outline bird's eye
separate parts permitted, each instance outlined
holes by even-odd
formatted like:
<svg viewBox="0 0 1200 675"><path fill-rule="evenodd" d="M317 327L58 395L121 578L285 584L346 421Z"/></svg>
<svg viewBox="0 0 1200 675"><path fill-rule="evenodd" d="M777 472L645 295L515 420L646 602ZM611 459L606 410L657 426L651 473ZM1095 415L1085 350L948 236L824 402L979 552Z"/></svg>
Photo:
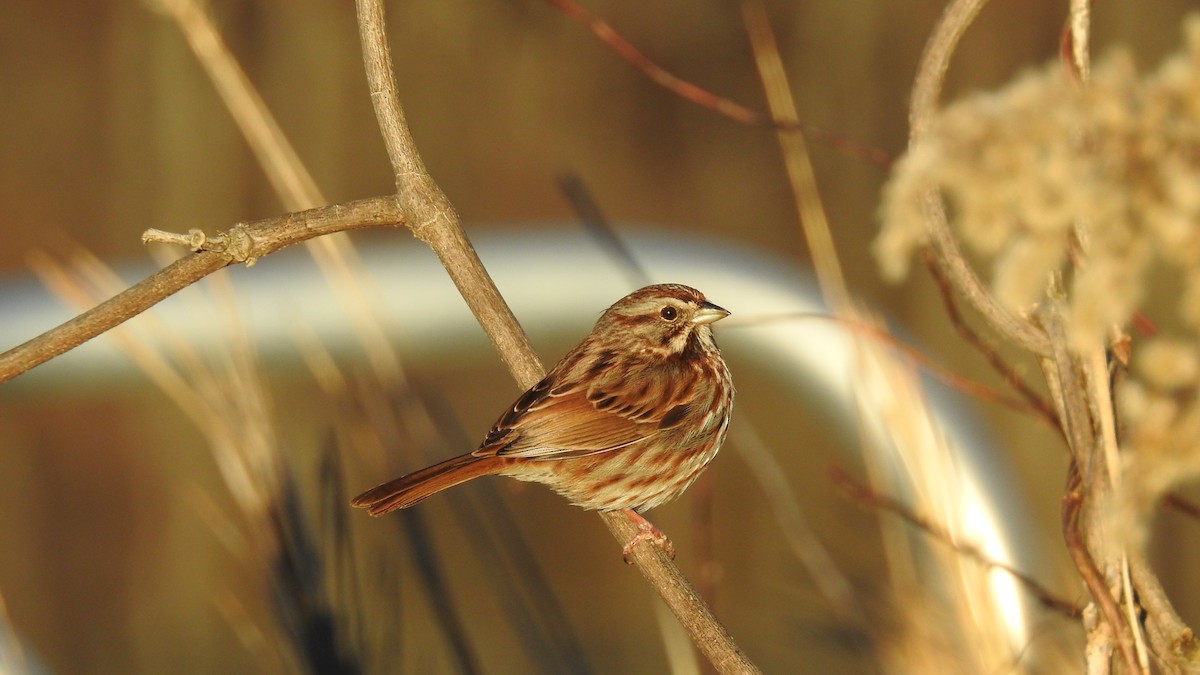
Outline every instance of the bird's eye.
<svg viewBox="0 0 1200 675"><path fill-rule="evenodd" d="M673 321L678 317L678 313L675 307L671 306L666 306L661 309L660 314L663 319L669 321Z"/></svg>

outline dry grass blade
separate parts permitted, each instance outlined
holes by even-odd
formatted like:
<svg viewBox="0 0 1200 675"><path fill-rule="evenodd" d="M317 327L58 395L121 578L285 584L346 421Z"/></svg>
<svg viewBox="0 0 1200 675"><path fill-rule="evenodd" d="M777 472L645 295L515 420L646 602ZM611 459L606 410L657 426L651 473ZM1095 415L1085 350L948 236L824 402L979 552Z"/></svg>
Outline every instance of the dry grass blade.
<svg viewBox="0 0 1200 675"><path fill-rule="evenodd" d="M568 614L551 589L541 564L531 549L515 517L494 484L485 482L473 487L474 499L450 500L454 515L475 550L473 558L490 562L487 573L495 579L493 587L512 625L521 627L517 632L530 659L546 672L592 673L593 669L586 656L582 636L573 630ZM427 430L424 437L417 432L407 445L431 449L416 460L418 464L428 464L444 456L449 448L469 447L475 440L468 435L434 387L418 384L410 391L402 392L387 409L403 419L403 426L411 430Z"/></svg>
<svg viewBox="0 0 1200 675"><path fill-rule="evenodd" d="M803 133L798 129L799 121L793 98L766 9L761 0L744 0L741 4L743 17L773 119L792 128L779 128L777 135L795 202L799 221L809 249L820 288L827 304L839 315L851 306L845 280L830 231Z"/></svg>
<svg viewBox="0 0 1200 675"><path fill-rule="evenodd" d="M833 557L810 528L792 489L788 484L783 469L755 431L743 422L732 430L734 445L739 455L751 470L772 509L790 549L812 577L820 593L838 619L864 631L868 628L867 620L852 583L839 569Z"/></svg>
<svg viewBox="0 0 1200 675"><path fill-rule="evenodd" d="M0 672L19 674L34 672L20 638L12 627L3 594L0 592Z"/></svg>
<svg viewBox="0 0 1200 675"><path fill-rule="evenodd" d="M180 27L199 62L205 69L234 120L238 125L275 190L288 210L312 209L328 202L262 98L239 65L205 11L196 0L158 0L165 5ZM386 379L400 377L400 362L372 310L372 299L379 297L378 289L366 281L361 260L348 237L340 233L306 242L306 248L333 289L377 376Z"/></svg>

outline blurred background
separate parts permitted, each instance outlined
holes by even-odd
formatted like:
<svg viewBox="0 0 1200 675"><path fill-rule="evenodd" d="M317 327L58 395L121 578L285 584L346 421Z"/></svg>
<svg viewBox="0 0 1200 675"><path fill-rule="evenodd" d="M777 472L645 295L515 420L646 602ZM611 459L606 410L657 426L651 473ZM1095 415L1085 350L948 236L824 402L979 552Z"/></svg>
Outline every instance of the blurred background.
<svg viewBox="0 0 1200 675"><path fill-rule="evenodd" d="M232 493L211 433L133 367L38 369L0 387L0 596L11 627L49 672L356 672L664 672L670 662L651 594L593 515L569 507L545 489L498 480L445 495L402 517L374 521L340 506L357 491L437 458L470 450L517 391L491 348L478 336L406 352L398 386L351 346L333 350L341 385L314 375L312 349L253 356L217 343L197 347L220 381L225 363L255 363L251 399L231 398L230 409L260 423L261 446L282 450L272 505L254 513L255 496ZM389 2L387 17L401 96L422 158L463 218L469 233L501 246L507 238L579 227L557 180L565 172L579 176L607 217L666 240L736 250L803 279L808 257L773 131L736 124L656 87L578 24L540 0ZM153 2L8 0L0 27L0 292L31 287L30 263L40 253L72 258L80 247L113 266L148 265L143 229L212 231L286 211L175 22ZM800 394L733 332L718 330L739 387L738 414L760 431L810 522L858 593L865 622L848 619L822 597L771 521L759 484L735 452L722 453L701 490L653 514L679 547L679 563L710 590L716 610L752 658L767 672L881 672L889 639L914 632L912 611L886 592L877 514L843 497L825 475L830 461L858 474L854 435L829 427L820 393ZM218 0L208 4L215 24L330 203L389 193L395 188L366 92L353 7L345 1ZM923 45L944 3L861 0L854 2L767 2L802 121L894 156L905 148L908 92ZM812 162L852 292L938 363L973 379L1002 384L952 329L928 274L895 288L882 283L869 250L885 168L813 140ZM588 1L586 6L670 72L757 110L766 106L737 3ZM1041 580L1068 600L1082 597L1057 534L1066 455L1054 432L1032 418L990 404L964 402L1019 486L1010 494L1030 515L1025 544L1038 552ZM1067 4L1020 0L989 5L967 33L948 75L947 97L995 86L1056 57ZM1127 44L1144 70L1181 47L1180 22L1194 2L1170 0L1155 3L1101 2L1094 9L1094 55ZM1194 566L1200 561L1200 524L1172 512L1161 515L1157 564L1187 621L1200 621ZM526 327L547 366L585 334L595 314L629 289L614 285L608 299ZM1070 621L1034 612L1029 644L1045 648L1044 661L1013 665L1040 673L1075 667L1080 632ZM359 250L403 246L432 260L403 230L354 234ZM495 272L553 288L561 268L522 259L520 268ZM381 288L391 301L448 286L440 276L427 288ZM238 272L242 280L304 252L296 249ZM1011 350L1003 352L1033 377L1037 365ZM709 295L735 312L739 299ZM3 322L24 308L0 306ZM538 298L509 298L520 309ZM921 619L936 634L936 614Z"/></svg>

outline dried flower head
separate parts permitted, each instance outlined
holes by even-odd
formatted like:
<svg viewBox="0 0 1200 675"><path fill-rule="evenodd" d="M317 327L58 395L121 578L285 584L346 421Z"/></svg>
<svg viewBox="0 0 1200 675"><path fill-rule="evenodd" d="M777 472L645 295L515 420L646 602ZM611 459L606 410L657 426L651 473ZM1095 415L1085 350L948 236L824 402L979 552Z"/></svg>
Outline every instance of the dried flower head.
<svg viewBox="0 0 1200 675"><path fill-rule="evenodd" d="M1186 275L1200 264L1200 17L1187 22L1187 51L1168 59L1157 71L1140 79L1127 52L1113 53L1094 69L1086 87L1073 83L1058 62L1020 76L1004 89L973 95L942 110L926 139L909 151L897 164L882 199L882 229L873 249L886 276L895 279L905 276L913 250L924 243L926 233L919 208L920 196L930 187L938 189L948 202L951 224L968 251L990 266L992 288L1000 302L1016 312L1026 312L1043 297L1052 274L1061 273L1068 289L1070 339L1076 348L1101 346L1113 327L1127 321L1143 298L1148 270L1164 265ZM1181 311L1194 327L1200 326L1200 289L1185 295ZM1065 269L1070 260L1082 261L1074 270Z"/></svg>

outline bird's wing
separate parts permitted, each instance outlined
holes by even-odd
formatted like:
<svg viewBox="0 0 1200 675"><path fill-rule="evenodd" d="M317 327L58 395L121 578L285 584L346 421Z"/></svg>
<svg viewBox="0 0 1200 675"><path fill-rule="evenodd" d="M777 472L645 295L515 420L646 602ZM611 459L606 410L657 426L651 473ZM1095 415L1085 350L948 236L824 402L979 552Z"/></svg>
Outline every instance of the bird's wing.
<svg viewBox="0 0 1200 675"><path fill-rule="evenodd" d="M475 454L530 458L561 459L591 455L626 447L643 442L677 425L685 418L696 392L695 378L690 369L667 373L640 369L609 368L595 370L590 377L561 378L577 384L555 385L560 380L552 373L528 391L501 417Z"/></svg>

